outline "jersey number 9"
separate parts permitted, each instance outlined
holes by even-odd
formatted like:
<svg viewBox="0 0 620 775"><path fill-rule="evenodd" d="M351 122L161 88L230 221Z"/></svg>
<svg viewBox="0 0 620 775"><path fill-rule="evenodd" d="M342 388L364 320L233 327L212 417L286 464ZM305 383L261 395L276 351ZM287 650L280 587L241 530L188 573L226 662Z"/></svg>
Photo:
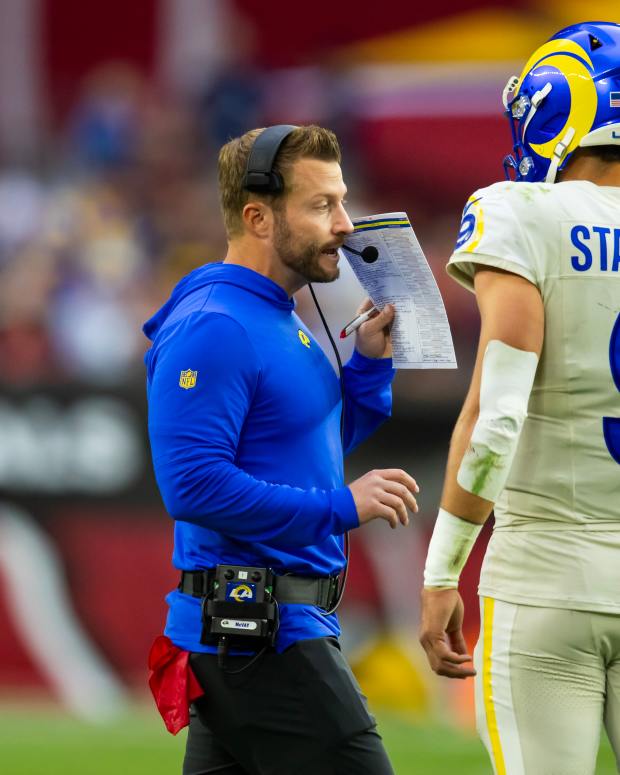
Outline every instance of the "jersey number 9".
<svg viewBox="0 0 620 775"><path fill-rule="evenodd" d="M620 464L620 418L603 417L603 433L608 450L615 461ZM612 332L609 351L610 363L612 376L617 389L620 393L620 314L619 314L614 325Z"/></svg>

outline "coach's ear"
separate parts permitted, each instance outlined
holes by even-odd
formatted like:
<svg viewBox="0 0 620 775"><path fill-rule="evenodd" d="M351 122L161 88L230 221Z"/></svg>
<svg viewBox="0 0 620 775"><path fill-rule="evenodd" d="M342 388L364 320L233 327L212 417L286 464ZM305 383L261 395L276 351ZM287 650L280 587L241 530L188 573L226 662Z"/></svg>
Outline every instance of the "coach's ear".
<svg viewBox="0 0 620 775"><path fill-rule="evenodd" d="M244 207L242 213L242 220L245 233L258 239L265 240L271 238L273 232L274 220L273 209L266 203L256 199L248 202Z"/></svg>

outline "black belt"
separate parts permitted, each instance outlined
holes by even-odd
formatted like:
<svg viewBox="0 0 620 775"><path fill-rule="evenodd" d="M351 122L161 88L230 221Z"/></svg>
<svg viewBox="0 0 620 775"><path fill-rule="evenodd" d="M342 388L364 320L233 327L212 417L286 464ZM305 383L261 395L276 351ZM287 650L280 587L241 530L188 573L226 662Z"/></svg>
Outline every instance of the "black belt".
<svg viewBox="0 0 620 775"><path fill-rule="evenodd" d="M293 575L275 576L274 583L273 595L277 602L283 604L293 603L298 604L315 605L329 611L337 600L339 589L339 577L312 577ZM182 571L181 578L178 588L182 593L191 595L195 597L205 597L210 590L213 575L210 570L203 571Z"/></svg>

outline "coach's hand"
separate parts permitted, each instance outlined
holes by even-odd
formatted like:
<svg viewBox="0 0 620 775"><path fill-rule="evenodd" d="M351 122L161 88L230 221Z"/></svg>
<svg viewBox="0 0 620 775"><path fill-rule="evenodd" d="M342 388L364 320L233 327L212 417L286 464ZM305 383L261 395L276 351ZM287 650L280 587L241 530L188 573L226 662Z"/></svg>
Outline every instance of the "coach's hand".
<svg viewBox="0 0 620 775"><path fill-rule="evenodd" d="M467 652L467 648L462 631L464 604L457 589L445 589L423 588L422 595L421 634L420 641L426 652L427 657L433 671L442 676L461 679L476 676L476 671L464 663L471 662L472 658Z"/></svg>
<svg viewBox="0 0 620 775"><path fill-rule="evenodd" d="M385 519L394 530L400 524L407 525L409 521L407 509L417 512L418 508L414 493L419 493L419 488L416 482L411 476L401 469L372 470L349 485L354 499L360 524L364 524L375 519Z"/></svg>
<svg viewBox="0 0 620 775"><path fill-rule="evenodd" d="M363 355L369 358L388 358L392 356L392 349L390 329L395 317L395 309L393 305L387 303L382 310L360 326L357 330L355 348ZM374 303L367 297L357 310L356 315L362 314L371 308Z"/></svg>

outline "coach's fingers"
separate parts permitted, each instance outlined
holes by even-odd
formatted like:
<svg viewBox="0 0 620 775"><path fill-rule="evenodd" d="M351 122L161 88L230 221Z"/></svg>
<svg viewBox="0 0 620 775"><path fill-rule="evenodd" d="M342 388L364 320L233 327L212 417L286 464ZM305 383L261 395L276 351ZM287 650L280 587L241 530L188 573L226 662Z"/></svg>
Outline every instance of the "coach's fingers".
<svg viewBox="0 0 620 775"><path fill-rule="evenodd" d="M399 517L396 510L388 505L381 503L377 508L377 517L383 519L388 522L392 529L396 529L400 521Z"/></svg>
<svg viewBox="0 0 620 775"><path fill-rule="evenodd" d="M416 500L409 489L403 484L386 479L384 482L384 486L387 492L389 492L399 497L402 501L411 511L416 512L419 510Z"/></svg>
<svg viewBox="0 0 620 775"><path fill-rule="evenodd" d="M420 489L415 479L412 477L405 471L401 469L382 469L378 471L382 476L384 478L404 484L412 493L419 493Z"/></svg>
<svg viewBox="0 0 620 775"><path fill-rule="evenodd" d="M399 496L388 491L385 491L381 497L382 503L393 509L397 515L399 522L405 526L409 524L409 519L406 506L402 499Z"/></svg>
<svg viewBox="0 0 620 775"><path fill-rule="evenodd" d="M365 333L367 335L373 335L381 331L392 324L395 314L395 310L394 306L390 304L386 304L380 312L363 324Z"/></svg>
<svg viewBox="0 0 620 775"><path fill-rule="evenodd" d="M360 315L369 310L374 306L375 306L370 297L366 297L356 310L356 315Z"/></svg>

